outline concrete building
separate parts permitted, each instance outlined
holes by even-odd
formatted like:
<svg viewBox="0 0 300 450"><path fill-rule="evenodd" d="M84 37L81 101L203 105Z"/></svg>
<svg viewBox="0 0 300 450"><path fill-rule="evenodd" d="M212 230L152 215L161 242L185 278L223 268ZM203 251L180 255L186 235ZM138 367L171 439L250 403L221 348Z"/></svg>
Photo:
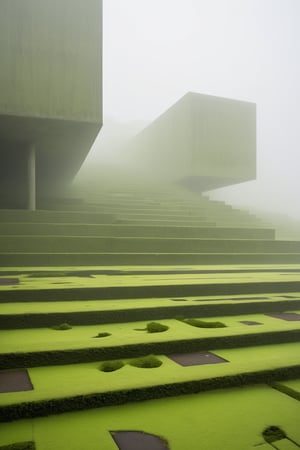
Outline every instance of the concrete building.
<svg viewBox="0 0 300 450"><path fill-rule="evenodd" d="M86 156L102 125L102 0L0 0L0 59L1 63L0 78L0 208L24 208L35 209L37 199L58 194L68 181L72 180Z"/></svg>
<svg viewBox="0 0 300 450"><path fill-rule="evenodd" d="M129 144L125 155L129 165L135 166L138 171L143 172L151 177L163 178L167 181L176 181L196 191L205 191L251 180L256 178L256 106L252 103L189 92L137 135Z"/></svg>

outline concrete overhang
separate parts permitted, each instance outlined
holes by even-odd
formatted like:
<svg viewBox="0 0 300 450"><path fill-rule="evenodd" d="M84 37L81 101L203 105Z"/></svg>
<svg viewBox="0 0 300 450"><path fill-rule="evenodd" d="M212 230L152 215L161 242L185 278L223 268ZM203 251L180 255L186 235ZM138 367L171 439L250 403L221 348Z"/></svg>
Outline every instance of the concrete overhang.
<svg viewBox="0 0 300 450"><path fill-rule="evenodd" d="M201 192L256 179L256 107L254 103L189 92L157 118L130 141L124 154L129 166L133 166L138 171L146 176L178 183L197 191Z"/></svg>

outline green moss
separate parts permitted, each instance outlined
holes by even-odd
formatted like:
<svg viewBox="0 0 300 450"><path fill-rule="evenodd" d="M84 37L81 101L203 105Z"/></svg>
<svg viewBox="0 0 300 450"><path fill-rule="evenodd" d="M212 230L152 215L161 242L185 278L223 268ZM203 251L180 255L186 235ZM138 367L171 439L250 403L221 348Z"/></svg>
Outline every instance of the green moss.
<svg viewBox="0 0 300 450"><path fill-rule="evenodd" d="M72 329L72 326L69 324L65 322L66 323L62 323L58 325L52 327L53 330L68 330Z"/></svg>
<svg viewBox="0 0 300 450"><path fill-rule="evenodd" d="M254 384L260 384L286 378L294 378L299 377L299 367L288 367L279 369L256 371L250 373L236 374L209 378L205 379L193 380L155 385L142 386L117 390L109 390L105 392L86 394L82 394L60 398L43 399L34 401L25 401L17 403L0 406L0 422L8 422L24 418L44 416L49 415L49 411L53 414L65 413L65 412L109 406L166 397L193 394L206 391L231 388ZM112 363L112 361L107 361L107 363Z"/></svg>
<svg viewBox="0 0 300 450"><path fill-rule="evenodd" d="M227 326L223 323L218 321L214 322L206 322L198 319L192 318L188 319L184 319L183 322L189 325L200 328L223 328Z"/></svg>
<svg viewBox="0 0 300 450"><path fill-rule="evenodd" d="M120 360L115 360L113 361L106 361L101 364L99 368L100 371L105 372L112 372L118 370L124 366L124 363Z"/></svg>
<svg viewBox="0 0 300 450"><path fill-rule="evenodd" d="M35 443L32 441L28 441L24 442L20 442L7 445L4 446L0 446L0 450L35 450L36 448Z"/></svg>
<svg viewBox="0 0 300 450"><path fill-rule="evenodd" d="M32 272L26 276L29 278L42 278L59 277L63 277L68 276L68 274L67 272L59 271L44 271L40 272Z"/></svg>
<svg viewBox="0 0 300 450"><path fill-rule="evenodd" d="M153 355L149 355L144 357L138 358L134 358L136 359L131 360L129 364L135 367L142 368L154 368L158 367L162 365L162 363L158 358Z"/></svg>
<svg viewBox="0 0 300 450"><path fill-rule="evenodd" d="M93 337L97 338L101 338L111 336L111 333L107 332L100 332L95 336Z"/></svg>
<svg viewBox="0 0 300 450"><path fill-rule="evenodd" d="M272 426L267 427L263 432L262 434L266 442L271 443L279 440L284 439L287 437L285 432L280 428L277 426L272 425Z"/></svg>
<svg viewBox="0 0 300 450"><path fill-rule="evenodd" d="M270 386L275 389L282 393L287 395L299 401L300 401L300 392L280 382L276 382L274 383L270 383Z"/></svg>
<svg viewBox="0 0 300 450"><path fill-rule="evenodd" d="M146 327L148 333L155 333L167 331L170 328L166 325L164 325L158 322L149 322Z"/></svg>
<svg viewBox="0 0 300 450"><path fill-rule="evenodd" d="M9 369L25 367L36 367L41 366L69 364L123 358L129 358L151 354L168 354L180 352L185 353L196 351L206 351L220 348L224 349L281 344L286 343L299 342L300 330L284 330L277 332L270 332L234 335L226 336L227 335L215 336L199 337L192 339L180 339L155 342L126 343L119 345L76 348L54 348L49 350L14 352L9 353L7 352L1 354L0 369Z"/></svg>

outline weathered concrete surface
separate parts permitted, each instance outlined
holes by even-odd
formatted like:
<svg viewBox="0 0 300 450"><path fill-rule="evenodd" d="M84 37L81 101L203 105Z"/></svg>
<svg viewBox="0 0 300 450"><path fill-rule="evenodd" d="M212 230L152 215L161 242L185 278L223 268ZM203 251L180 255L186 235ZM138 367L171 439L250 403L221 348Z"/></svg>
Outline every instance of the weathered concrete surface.
<svg viewBox="0 0 300 450"><path fill-rule="evenodd" d="M189 92L173 105L130 141L127 150L124 154L130 165L135 165L138 171L144 171L149 177L160 178L179 182L195 191L204 191L256 179L256 106L252 103Z"/></svg>
<svg viewBox="0 0 300 450"><path fill-rule="evenodd" d="M29 175L26 169L29 145L34 144L36 149L36 179L38 196L46 196L59 189L76 174L99 131L102 123L102 0L75 1L71 0L46 0L42 2L38 0L2 0L0 6L0 54L1 60L0 83L0 190L0 206L21 208L28 206L28 181Z"/></svg>

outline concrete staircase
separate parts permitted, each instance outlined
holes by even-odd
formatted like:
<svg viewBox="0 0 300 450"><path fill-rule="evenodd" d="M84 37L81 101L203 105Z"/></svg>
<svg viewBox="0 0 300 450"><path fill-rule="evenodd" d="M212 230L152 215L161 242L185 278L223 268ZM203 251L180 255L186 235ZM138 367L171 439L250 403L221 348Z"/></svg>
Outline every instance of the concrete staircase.
<svg viewBox="0 0 300 450"><path fill-rule="evenodd" d="M123 191L100 194L88 203L70 203L73 210L68 211L64 202L64 211L40 210L35 212L4 210L0 211L0 265L5 266L108 265L128 265L143 264L150 265L195 264L287 264L300 263L300 242L275 240L275 233L257 218L248 213L236 210L221 202L213 202L204 197L187 194L152 192L140 193Z"/></svg>
<svg viewBox="0 0 300 450"><path fill-rule="evenodd" d="M9 435L3 431L6 423L0 424L0 446L10 444L30 435L33 441L38 440L41 449L50 449L49 444L38 433L39 423L35 417L85 410L124 403L232 387L274 382L300 377L299 355L300 265L300 242L276 240L274 231L251 214L236 210L221 202L211 202L207 198L173 189L149 189L126 186L122 189L85 194L89 201L76 201L49 203L36 212L0 210L0 379L14 374L28 377L27 388L11 389L7 381L0 397L0 422L11 421ZM222 369L217 364L207 372L196 369L192 372L177 369L167 356L174 353L190 354L192 352L212 352L228 358ZM163 365L140 376L140 369L129 367L127 376L99 372L102 361L123 360L127 370L130 359L155 354ZM224 328L204 329L186 325L184 318L223 322ZM149 321L159 321L169 328L167 332L147 333L144 329ZM62 436L61 448L76 448ZM116 445L112 442L105 445L104 450L114 449ZM259 351L268 345L269 354ZM241 360L248 354L252 363ZM64 413L62 421L73 420Z"/></svg>

